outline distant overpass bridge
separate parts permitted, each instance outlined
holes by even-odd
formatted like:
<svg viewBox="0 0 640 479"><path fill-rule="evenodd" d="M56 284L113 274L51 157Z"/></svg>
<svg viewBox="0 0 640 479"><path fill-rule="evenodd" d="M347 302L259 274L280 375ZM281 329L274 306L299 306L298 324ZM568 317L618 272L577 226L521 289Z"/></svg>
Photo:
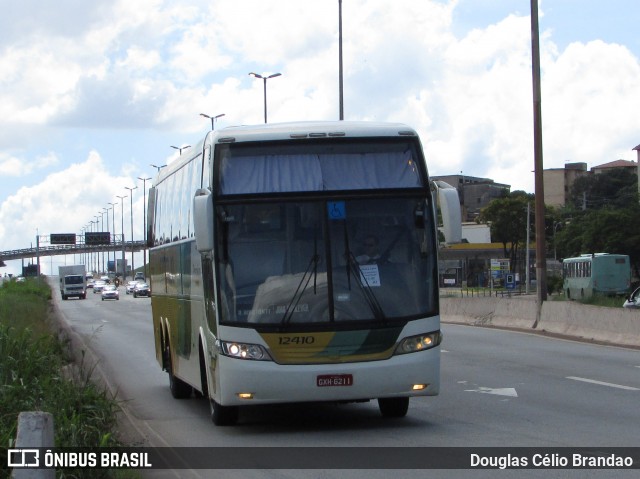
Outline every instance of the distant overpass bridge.
<svg viewBox="0 0 640 479"><path fill-rule="evenodd" d="M5 251L0 251L0 266L5 261L21 259L29 259L48 256L71 255L78 254L104 252L138 252L144 249L145 241L134 241L126 242L122 243L117 243L94 245L79 244L65 245L44 245L36 247Z"/></svg>

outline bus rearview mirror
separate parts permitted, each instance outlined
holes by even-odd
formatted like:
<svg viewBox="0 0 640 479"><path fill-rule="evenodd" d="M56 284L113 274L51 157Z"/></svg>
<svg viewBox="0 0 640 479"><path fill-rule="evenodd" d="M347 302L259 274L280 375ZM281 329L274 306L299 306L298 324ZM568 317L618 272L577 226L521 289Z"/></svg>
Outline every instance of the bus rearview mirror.
<svg viewBox="0 0 640 479"><path fill-rule="evenodd" d="M211 192L206 189L198 189L195 194L194 201L194 224L196 244L196 249L201 253L210 252L213 248L214 244L213 231L213 201Z"/></svg>

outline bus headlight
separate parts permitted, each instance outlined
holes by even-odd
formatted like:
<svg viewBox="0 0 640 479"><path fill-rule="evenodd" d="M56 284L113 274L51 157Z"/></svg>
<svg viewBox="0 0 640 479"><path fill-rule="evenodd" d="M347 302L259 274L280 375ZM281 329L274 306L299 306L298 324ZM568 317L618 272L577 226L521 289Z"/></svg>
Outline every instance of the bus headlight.
<svg viewBox="0 0 640 479"><path fill-rule="evenodd" d="M442 338L442 333L439 331L431 333L408 337L402 340L396 349L394 355L403 354L427 350L440 345Z"/></svg>
<svg viewBox="0 0 640 479"><path fill-rule="evenodd" d="M250 360L271 361L271 358L266 350L261 345L237 342L218 340L216 343L219 353L226 356L234 358Z"/></svg>

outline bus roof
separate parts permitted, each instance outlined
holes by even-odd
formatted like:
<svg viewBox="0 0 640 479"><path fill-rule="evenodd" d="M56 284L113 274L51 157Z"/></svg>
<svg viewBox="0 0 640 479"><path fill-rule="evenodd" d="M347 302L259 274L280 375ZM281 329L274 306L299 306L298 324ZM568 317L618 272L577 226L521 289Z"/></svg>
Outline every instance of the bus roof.
<svg viewBox="0 0 640 479"><path fill-rule="evenodd" d="M417 137L417 133L413 128L401 123L370 122L362 121L306 121L302 122L278 123L271 124L244 126L233 126L216 131L215 142L220 143L252 141L286 140L310 138L337 137L397 137L406 136Z"/></svg>
<svg viewBox="0 0 640 479"><path fill-rule="evenodd" d="M325 138L345 138L388 137L419 137L413 128L401 123L358 121L302 121L296 122L233 126L210 132L193 147L187 149L174 161L158 172L153 184L157 185L167 176L181 167L195 156L201 154L206 144L217 143L228 143Z"/></svg>
<svg viewBox="0 0 640 479"><path fill-rule="evenodd" d="M580 256L567 258L564 259L563 262L569 262L584 261L589 259L602 257L619 258L621 257L628 258L628 255L623 254L609 253L589 253L585 254L581 254Z"/></svg>

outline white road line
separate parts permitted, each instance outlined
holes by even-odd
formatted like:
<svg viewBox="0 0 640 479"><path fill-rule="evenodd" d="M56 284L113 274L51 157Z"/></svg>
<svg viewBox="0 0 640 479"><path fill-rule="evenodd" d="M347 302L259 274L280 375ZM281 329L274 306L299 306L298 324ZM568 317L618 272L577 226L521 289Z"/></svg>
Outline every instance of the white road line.
<svg viewBox="0 0 640 479"><path fill-rule="evenodd" d="M610 387L627 390L634 391L640 391L640 388L638 388L627 386L610 383L589 379L585 378L575 377L569 376L571 377L565 377L568 379L600 385Z"/></svg>
<svg viewBox="0 0 640 479"><path fill-rule="evenodd" d="M476 392L486 394L490 394L504 396L515 397L519 397L515 388L497 388L479 387L478 389L470 390L465 390L465 392Z"/></svg>

